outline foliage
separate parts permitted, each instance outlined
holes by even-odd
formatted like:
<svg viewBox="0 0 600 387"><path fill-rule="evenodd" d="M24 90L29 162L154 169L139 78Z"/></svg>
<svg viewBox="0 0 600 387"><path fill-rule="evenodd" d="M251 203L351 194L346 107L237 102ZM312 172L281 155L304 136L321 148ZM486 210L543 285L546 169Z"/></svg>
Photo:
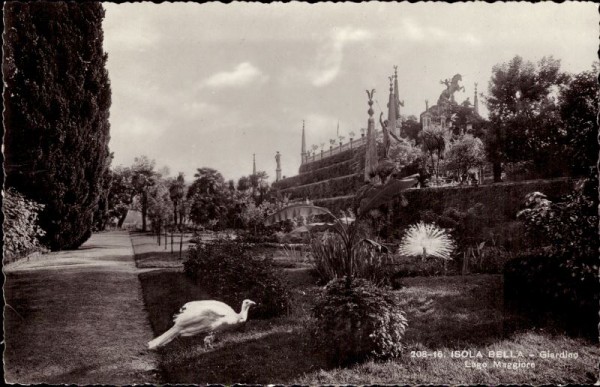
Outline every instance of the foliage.
<svg viewBox="0 0 600 387"><path fill-rule="evenodd" d="M134 188L132 184L132 170L128 167L118 166L110 170L110 187L108 195L108 212L109 218L116 218L118 226L121 227L132 204L135 194Z"/></svg>
<svg viewBox="0 0 600 387"><path fill-rule="evenodd" d="M239 178L237 185L237 190L240 191L246 191L250 189L251 187L251 185L249 177L245 176L243 176Z"/></svg>
<svg viewBox="0 0 600 387"><path fill-rule="evenodd" d="M252 229L256 235L259 229L261 229L266 219L270 215L275 211L274 204L270 202L264 202L257 206L254 201L250 200L246 205L240 215L245 228Z"/></svg>
<svg viewBox="0 0 600 387"><path fill-rule="evenodd" d="M319 237L313 237L310 242L313 268L322 283L326 283L332 280L344 277L347 273L344 260L345 256L344 251L344 244L338 235L326 232ZM362 278L370 281L378 285L382 285L389 282L389 271L392 260L389 254L375 251L376 250L365 244L361 244L353 249L354 274L356 278Z"/></svg>
<svg viewBox="0 0 600 387"><path fill-rule="evenodd" d="M580 181L574 192L555 202L549 200L539 192L534 192L527 196L525 203L526 208L518 213L517 217L525 224L527 231L539 241L539 247L524 254L505 268L505 282L514 286L507 295L509 300L518 307L523 302L528 302L564 321L569 329L577 327L577 323L583 320L591 323L585 327L586 334L597 333L597 312L599 288L598 239L598 179L596 170L593 175ZM569 316L577 316L577 322L572 320Z"/></svg>
<svg viewBox="0 0 600 387"><path fill-rule="evenodd" d="M101 231L105 230L108 223L111 218L110 213L110 204L109 200L112 181L112 173L110 166L113 156L111 152L109 156L106 160L106 166L101 180L102 182L97 205L93 214L93 231Z"/></svg>
<svg viewBox="0 0 600 387"><path fill-rule="evenodd" d="M598 199L597 192L598 188L597 171L594 171L595 175L580 181L574 192L566 196L561 201L553 202L540 192L533 192L526 196L525 208L517 214L517 218L523 222L528 232L544 246L550 246L551 253L565 257L565 264L575 271L579 275L583 275L587 272L595 272L593 265L598 252Z"/></svg>
<svg viewBox="0 0 600 387"><path fill-rule="evenodd" d="M585 174L590 166L595 166L598 159L599 150L597 137L599 129L597 118L600 91L597 78L600 65L596 61L592 70L583 72L574 76L562 91L559 97L560 107L560 114L567 132L567 136L571 151L571 162L575 173L579 175Z"/></svg>
<svg viewBox="0 0 600 387"><path fill-rule="evenodd" d="M335 259L339 262L343 262L343 267L346 273L346 277L350 278L354 277L356 268L361 264L356 261L356 249L360 244L365 243L380 251L384 251L385 247L372 240L364 238L363 233L364 221L372 210L376 209L395 197L401 195L403 191L415 185L417 181L416 176L412 175L400 180L393 178L386 183L378 186L370 185L365 185L359 190L355 196L355 203L353 213L357 214L356 218L354 222L345 222L339 219L325 208L308 205L302 205L303 211L310 211L326 215L329 219L333 220L332 229L339 237L344 248L337 251L343 255ZM297 215L292 206L280 209L268 218L268 221L282 221L295 218Z"/></svg>
<svg viewBox="0 0 600 387"><path fill-rule="evenodd" d="M553 323L573 334L587 336L597 341L598 329L598 308L600 289L598 278L598 265L596 261L594 272L575 273L565 263L565 257L557 254L550 254L543 249L526 251L505 265L504 270L504 296L507 309L526 316L533 325L543 327Z"/></svg>
<svg viewBox="0 0 600 387"><path fill-rule="evenodd" d="M395 165L395 172L397 173L414 164L419 162L424 157L421 147L417 146L414 140L404 140L400 142L392 142L389 152L389 156Z"/></svg>
<svg viewBox="0 0 600 387"><path fill-rule="evenodd" d="M423 260L419 258L398 254L394 259L394 271L390 275L390 285L395 289L402 287L402 279L407 277L424 276L437 276L455 273L454 266L448 264L449 262L443 259L432 257L429 259Z"/></svg>
<svg viewBox="0 0 600 387"><path fill-rule="evenodd" d="M488 128L492 133L485 137L488 142L487 146L497 162L533 160L534 164L542 175L548 176L560 174L563 165L567 165L566 133L562 127L557 100L554 95L567 81L568 77L560 71L560 61L545 56L535 65L516 56L510 62L494 66L492 70L492 77L489 83L489 95L487 102L490 118L490 124Z"/></svg>
<svg viewBox="0 0 600 387"><path fill-rule="evenodd" d="M215 225L220 227L224 226L226 218L228 205L228 193L223 176L217 170L210 168L199 168L194 176L195 180L188 189L187 198L191 201L190 218L194 223L205 226Z"/></svg>
<svg viewBox="0 0 600 387"><path fill-rule="evenodd" d="M237 242L221 239L206 244L199 244L189 249L188 258L184 263L184 269L186 274L210 293L216 299L224 302L232 306L239 306L244 299L251 299L259 304L252 311L253 317L266 318L278 316L287 312L290 304L290 294L277 275L271 258L260 258L252 255L251 251L247 245Z"/></svg>
<svg viewBox="0 0 600 387"><path fill-rule="evenodd" d="M170 198L169 182L164 179L157 178L152 186L148 188L148 216L152 223L152 228L154 232L159 232L165 228L169 224L173 222L173 212L172 214L173 204Z"/></svg>
<svg viewBox="0 0 600 387"><path fill-rule="evenodd" d="M435 257L447 260L451 259L451 255L455 247L454 243L451 237L442 229L433 224L426 224L421 222L410 227L406 232L399 247L399 253L411 256L421 256L423 260L428 256Z"/></svg>
<svg viewBox="0 0 600 387"><path fill-rule="evenodd" d="M4 234L4 247L3 251L5 259L9 260L23 256L33 251L39 250L42 246L40 244L40 238L46 233L40 228L38 216L44 206L28 199L11 188L6 190L3 199L3 204L4 222L3 226Z"/></svg>
<svg viewBox="0 0 600 387"><path fill-rule="evenodd" d="M450 138L451 133L446 129L439 126L433 126L424 130L420 133L421 139L421 145L424 153L428 154L431 164L431 169L435 174L437 180L440 170L440 162L444 157Z"/></svg>
<svg viewBox="0 0 600 387"><path fill-rule="evenodd" d="M461 184L467 176L470 169L473 168L482 166L486 160L486 156L483 143L480 139L476 138L469 134L463 134L449 144L450 146L446 156L446 168L450 170L454 170L459 178L461 178Z"/></svg>
<svg viewBox="0 0 600 387"><path fill-rule="evenodd" d="M183 224L184 212L185 206L183 202L185 197L185 180L184 175L181 171L175 180L170 183L169 187L169 191L170 199L173 205L173 217L175 226Z"/></svg>
<svg viewBox="0 0 600 387"><path fill-rule="evenodd" d="M315 305L313 312L316 319L318 341L325 348L330 362L336 365L345 365L359 361L369 357L378 358L398 357L402 349L402 341L407 325L405 314L399 307L399 301L396 295L387 288L381 288L363 279L354 279L349 287L345 278L331 281Z"/></svg>
<svg viewBox="0 0 600 387"><path fill-rule="evenodd" d="M131 184L138 200L141 206L142 222L142 231L146 231L147 225L146 221L148 212L148 196L150 187L155 185L159 177L158 173L154 171L155 161L150 159L146 156L142 155L143 156L135 157L134 162L131 168Z"/></svg>
<svg viewBox="0 0 600 387"><path fill-rule="evenodd" d="M420 145L421 138L420 138L419 134L421 131L421 125L418 121L417 117L413 115L408 116L406 120L402 122L402 134L403 134L413 141L418 145Z"/></svg>
<svg viewBox="0 0 600 387"><path fill-rule="evenodd" d="M263 171L257 171L256 173L249 176L250 185L252 189L252 195L257 204L261 204L266 198L270 188L267 180L269 176Z"/></svg>
<svg viewBox="0 0 600 387"><path fill-rule="evenodd" d="M102 23L104 11L100 2L90 2L80 4L69 2L13 2L5 6L5 28L3 72L4 87L4 145L6 184L45 207L39 215L40 225L46 232L42 240L53 250L78 248L90 235L93 224L93 214L97 206L109 157L108 143L109 129L108 113L111 102L111 92L106 64L107 56L102 47L103 38Z"/></svg>

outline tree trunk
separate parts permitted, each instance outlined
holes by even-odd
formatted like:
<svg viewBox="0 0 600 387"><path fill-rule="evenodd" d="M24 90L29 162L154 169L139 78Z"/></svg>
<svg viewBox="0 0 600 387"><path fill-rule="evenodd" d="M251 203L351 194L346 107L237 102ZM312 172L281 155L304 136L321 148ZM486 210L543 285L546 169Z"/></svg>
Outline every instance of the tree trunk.
<svg viewBox="0 0 600 387"><path fill-rule="evenodd" d="M118 228L121 228L126 218L128 211L127 211L119 218L118 223Z"/></svg>
<svg viewBox="0 0 600 387"><path fill-rule="evenodd" d="M177 201L175 201L173 202L174 220L174 225L177 226Z"/></svg>
<svg viewBox="0 0 600 387"><path fill-rule="evenodd" d="M493 174L494 182L500 182L502 181L501 177L502 173L502 164L499 162L494 162L493 165Z"/></svg>
<svg viewBox="0 0 600 387"><path fill-rule="evenodd" d="M145 232L147 227L146 219L147 213L147 208L148 204L147 195L146 191L143 191L142 196L142 206L141 211L142 209L142 232Z"/></svg>

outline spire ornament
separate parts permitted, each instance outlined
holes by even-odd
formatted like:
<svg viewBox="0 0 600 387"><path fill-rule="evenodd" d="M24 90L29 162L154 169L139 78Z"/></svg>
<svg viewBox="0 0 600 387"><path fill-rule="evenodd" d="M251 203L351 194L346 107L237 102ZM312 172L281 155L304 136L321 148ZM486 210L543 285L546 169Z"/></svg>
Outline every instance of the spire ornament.
<svg viewBox="0 0 600 387"><path fill-rule="evenodd" d="M369 104L368 115L369 115L367 129L367 143L365 149L365 162L364 181L376 184L378 181L377 172L376 174L378 161L375 127L375 124L373 116L374 112L372 107L373 103L373 97L375 92L375 88L370 91L366 90L368 97L368 106Z"/></svg>
<svg viewBox="0 0 600 387"><path fill-rule="evenodd" d="M303 119L302 133L301 152L301 163L307 162L306 161L307 156L306 147L305 128L305 122Z"/></svg>

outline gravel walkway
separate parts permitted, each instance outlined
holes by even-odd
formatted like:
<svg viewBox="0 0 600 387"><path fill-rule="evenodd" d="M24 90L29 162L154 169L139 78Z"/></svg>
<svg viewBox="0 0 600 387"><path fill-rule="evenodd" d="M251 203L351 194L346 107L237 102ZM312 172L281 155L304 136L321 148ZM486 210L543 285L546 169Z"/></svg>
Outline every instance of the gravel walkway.
<svg viewBox="0 0 600 387"><path fill-rule="evenodd" d="M142 270L136 268L129 234L123 230L95 234L78 250L52 253L10 264L4 267L5 279L5 338L4 369L6 382L26 384L44 383L55 384L107 384L116 385L149 383L158 384L157 359L155 354L146 350L146 344L153 336L144 307L138 275Z"/></svg>

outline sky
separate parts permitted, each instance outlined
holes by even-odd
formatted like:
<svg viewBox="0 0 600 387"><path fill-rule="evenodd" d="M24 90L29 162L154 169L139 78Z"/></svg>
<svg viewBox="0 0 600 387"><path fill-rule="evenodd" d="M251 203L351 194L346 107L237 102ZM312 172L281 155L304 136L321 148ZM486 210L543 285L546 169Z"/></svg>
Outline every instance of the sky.
<svg viewBox="0 0 600 387"><path fill-rule="evenodd" d="M350 131L357 137L368 123L366 89L376 89L374 106L376 122L382 109L387 113L389 78L397 65L400 100L404 100L403 115L418 115L425 109L425 100L434 105L444 87L440 81L461 73L465 91L455 93L456 99L461 102L468 97L473 101L474 84L478 82L478 92L486 95L493 65L510 61L516 54L534 63L549 55L561 60L562 70L574 73L589 70L598 55L598 11L594 3L458 3L368 3L274 4L240 3L141 3L105 4L104 41L112 92L110 149L114 152L113 165L131 165L135 156L145 155L156 161L157 168L168 166L171 177L182 171L189 183L197 168L210 167L218 170L228 180L252 174L252 154L256 154L256 169L266 171L272 181L275 177L275 152L281 152L282 175L297 175L300 162L302 125L305 120L307 148L337 139L337 131L348 140ZM487 112L481 101L480 108L484 117Z"/></svg>

